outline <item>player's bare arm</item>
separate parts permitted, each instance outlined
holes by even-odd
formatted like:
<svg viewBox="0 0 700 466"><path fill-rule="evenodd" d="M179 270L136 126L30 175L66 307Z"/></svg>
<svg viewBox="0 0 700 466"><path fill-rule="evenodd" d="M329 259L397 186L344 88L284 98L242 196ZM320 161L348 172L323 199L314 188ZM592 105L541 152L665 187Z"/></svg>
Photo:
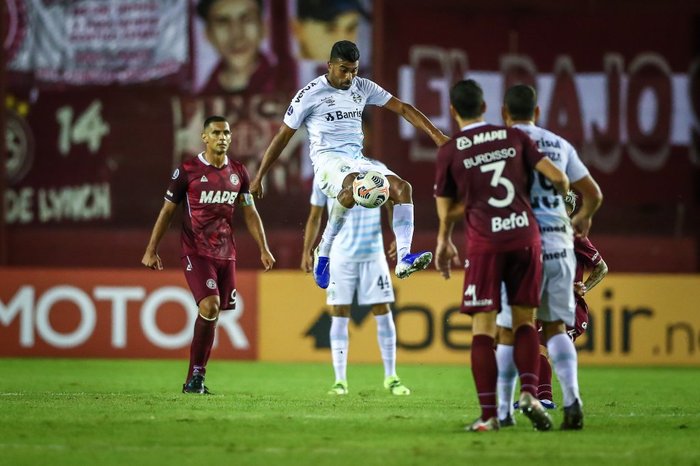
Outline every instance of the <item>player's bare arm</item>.
<svg viewBox="0 0 700 466"><path fill-rule="evenodd" d="M162 262L157 252L161 240L169 226L177 206L172 202L166 200L161 209L151 234L149 242L141 262L145 267L156 270L163 270Z"/></svg>
<svg viewBox="0 0 700 466"><path fill-rule="evenodd" d="M262 198L264 195L262 184L262 180L289 142L296 130L283 123L265 151L263 158L257 173L250 184L250 191L255 197Z"/></svg>
<svg viewBox="0 0 700 466"><path fill-rule="evenodd" d="M446 135L439 129L421 112L412 105L393 97L383 106L401 116L414 126L427 134L435 143L439 147L449 141L450 137Z"/></svg>
<svg viewBox="0 0 700 466"><path fill-rule="evenodd" d="M536 164L534 168L545 176L554 186L557 191L563 196L567 194L570 184L567 175L553 164L547 157L544 157Z"/></svg>
<svg viewBox="0 0 700 466"><path fill-rule="evenodd" d="M603 200L603 196L599 186L592 177L589 175L572 183L572 187L581 194L582 201L580 209L572 218L572 225L577 235L585 237L588 235L591 225L593 215L599 208Z"/></svg>
<svg viewBox="0 0 700 466"><path fill-rule="evenodd" d="M599 263L594 267L583 285L584 290L581 296L585 295L589 291L599 283L601 282L608 272L608 267L605 261L601 259Z"/></svg>
<svg viewBox="0 0 700 466"><path fill-rule="evenodd" d="M304 230L303 247L300 269L309 274L312 270L313 264L312 250L320 229L320 225L323 213L324 207L322 206L311 205L311 206Z"/></svg>
<svg viewBox="0 0 700 466"><path fill-rule="evenodd" d="M261 255L261 262L265 270L266 271L271 269L276 261L269 249L261 218L256 208L251 195L247 195L250 199L241 202L241 209L247 229L259 247Z"/></svg>
<svg viewBox="0 0 700 466"><path fill-rule="evenodd" d="M451 198L445 197L436 197L436 205L439 221L439 226L435 258L435 264L436 268L444 278L449 279L451 274L451 265L459 266L460 261L457 249L452 240L452 232L459 217L454 214L459 211L460 204ZM461 209L463 213L463 205Z"/></svg>

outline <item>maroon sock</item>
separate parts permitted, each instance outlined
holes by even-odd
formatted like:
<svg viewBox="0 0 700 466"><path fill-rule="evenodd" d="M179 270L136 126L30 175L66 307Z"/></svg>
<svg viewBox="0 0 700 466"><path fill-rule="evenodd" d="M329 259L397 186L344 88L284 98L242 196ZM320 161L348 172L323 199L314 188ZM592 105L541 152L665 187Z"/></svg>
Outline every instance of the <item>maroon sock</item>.
<svg viewBox="0 0 700 466"><path fill-rule="evenodd" d="M547 357L540 353L539 362L540 360L539 379L539 383L537 393L537 398L541 400L547 400L551 401L553 397L551 381L552 383L552 369Z"/></svg>
<svg viewBox="0 0 700 466"><path fill-rule="evenodd" d="M496 405L496 386L498 373L494 345L494 338L486 335L475 335L472 340L471 355L471 367L479 401L482 411L481 419L485 421L492 417L497 416Z"/></svg>
<svg viewBox="0 0 700 466"><path fill-rule="evenodd" d="M514 361L519 373L521 388L521 392L527 392L535 396L537 395L539 364L539 343L538 332L533 326L527 325L522 325L515 331L514 350Z"/></svg>
<svg viewBox="0 0 700 466"><path fill-rule="evenodd" d="M202 375L206 373L206 364L213 344L217 320L210 321L205 319L198 315L195 324L193 337L190 350L190 362L188 370L187 381L190 379L195 371Z"/></svg>

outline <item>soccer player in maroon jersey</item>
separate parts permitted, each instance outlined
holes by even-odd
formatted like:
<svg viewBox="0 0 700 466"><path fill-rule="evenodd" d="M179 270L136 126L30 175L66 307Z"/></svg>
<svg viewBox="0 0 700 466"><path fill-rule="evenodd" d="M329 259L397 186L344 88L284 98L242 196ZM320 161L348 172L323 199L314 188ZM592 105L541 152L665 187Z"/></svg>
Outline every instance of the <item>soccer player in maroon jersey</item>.
<svg viewBox="0 0 700 466"><path fill-rule="evenodd" d="M449 142L440 148L437 157L435 191L437 212L440 220L436 251L436 266L445 278L449 278L452 264L459 265L458 253L451 237L455 223L463 213L466 220L466 259L462 311L473 316L473 336L471 352L471 365L482 413L480 417L466 429L473 431L498 430L499 424L496 409L497 367L494 346L497 312L500 308L500 286L504 282L512 309L515 334L514 356L521 380L520 408L538 430L550 430L552 425L551 419L536 397L539 366L539 339L534 324L535 310L540 302L539 292L542 275L540 233L530 205L529 189L533 169L541 173L563 194L569 190L568 177L538 151L531 139L522 131L486 123L483 118L486 108L481 87L474 80L462 80L450 89L451 113L461 129Z"/></svg>
<svg viewBox="0 0 700 466"><path fill-rule="evenodd" d="M209 394L208 388L204 384L206 368L214 338L217 319L221 310L234 309L236 304L235 262L236 251L232 228L234 209L239 205L248 230L258 245L264 270L271 269L275 261L268 247L263 225L249 190L249 176L243 164L228 157L227 151L231 142L231 131L225 117L211 116L205 120L201 137L205 145L205 151L183 162L174 172L166 192L165 201L156 222L142 260L142 265L155 270L162 270L163 266L158 253L158 246L169 225L178 203L183 203L184 214L181 237L182 252L181 261L188 284L198 305L198 316L195 323L194 334L190 350L190 364L183 389L184 393Z"/></svg>

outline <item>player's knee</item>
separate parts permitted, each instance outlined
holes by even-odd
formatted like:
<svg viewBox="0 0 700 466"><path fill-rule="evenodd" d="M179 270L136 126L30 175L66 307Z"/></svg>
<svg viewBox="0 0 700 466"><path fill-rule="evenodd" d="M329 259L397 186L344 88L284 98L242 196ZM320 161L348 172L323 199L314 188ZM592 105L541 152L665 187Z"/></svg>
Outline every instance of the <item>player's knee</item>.
<svg viewBox="0 0 700 466"><path fill-rule="evenodd" d="M546 342L552 337L560 333L566 333L566 327L562 321L557 321L553 322L543 322L543 333Z"/></svg>
<svg viewBox="0 0 700 466"><path fill-rule="evenodd" d="M514 339L513 332L511 329L499 326L497 329L497 340L498 344L506 345L510 346L514 345Z"/></svg>
<svg viewBox="0 0 700 466"><path fill-rule="evenodd" d="M211 320L217 318L220 310L220 306L219 302L218 297L211 296L202 300L199 305L199 311L200 315L206 319Z"/></svg>

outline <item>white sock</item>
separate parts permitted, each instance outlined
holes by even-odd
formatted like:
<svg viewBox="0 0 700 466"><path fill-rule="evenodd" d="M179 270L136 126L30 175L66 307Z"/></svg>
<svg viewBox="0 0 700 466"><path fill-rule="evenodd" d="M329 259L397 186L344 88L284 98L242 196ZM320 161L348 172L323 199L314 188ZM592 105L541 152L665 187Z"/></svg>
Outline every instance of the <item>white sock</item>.
<svg viewBox="0 0 700 466"><path fill-rule="evenodd" d="M496 357L498 369L497 386L497 397L498 403L497 414L499 419L503 419L512 414L513 396L517 381L518 372L513 357L514 347L510 345L497 344Z"/></svg>
<svg viewBox="0 0 700 466"><path fill-rule="evenodd" d="M345 223L349 209L341 205L336 198L333 203L319 246L319 256L329 257L330 253L331 247L335 238Z"/></svg>
<svg viewBox="0 0 700 466"><path fill-rule="evenodd" d="M398 260L402 259L406 254L410 253L414 230L414 208L413 204L395 204L393 210L393 223L392 227L395 235L398 256Z"/></svg>
<svg viewBox="0 0 700 466"><path fill-rule="evenodd" d="M576 349L571 339L564 333L559 333L550 338L547 343L547 347L552 365L559 381L563 394L563 401L565 407L571 406L577 399L580 401L579 389L577 371L577 354Z"/></svg>
<svg viewBox="0 0 700 466"><path fill-rule="evenodd" d="M392 312L382 315L375 315L377 326L377 334L378 342L384 366L385 373L385 377L396 376L395 366L396 360L396 332Z"/></svg>
<svg viewBox="0 0 700 466"><path fill-rule="evenodd" d="M332 320L330 332L330 341L332 358L336 381L347 381L346 371L348 356L348 331L349 317L340 317L332 316Z"/></svg>

